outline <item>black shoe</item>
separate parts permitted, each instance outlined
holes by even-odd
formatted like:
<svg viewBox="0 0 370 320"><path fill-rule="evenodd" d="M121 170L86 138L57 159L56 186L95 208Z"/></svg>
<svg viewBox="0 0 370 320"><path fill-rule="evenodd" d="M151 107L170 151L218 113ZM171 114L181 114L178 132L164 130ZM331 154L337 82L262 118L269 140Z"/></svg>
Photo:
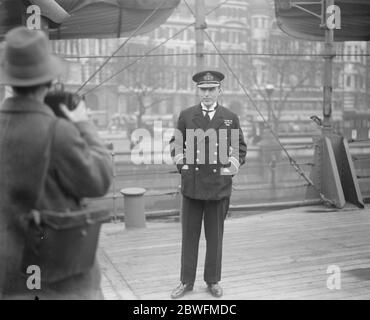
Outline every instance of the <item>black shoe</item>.
<svg viewBox="0 0 370 320"><path fill-rule="evenodd" d="M222 296L223 295L223 291L221 287L218 283L208 283L207 286L208 286L208 290L211 294L213 296L218 298Z"/></svg>
<svg viewBox="0 0 370 320"><path fill-rule="evenodd" d="M180 297L184 296L186 292L194 290L193 289L193 284L180 283L180 285L173 290L171 294L171 298L174 299L180 298Z"/></svg>

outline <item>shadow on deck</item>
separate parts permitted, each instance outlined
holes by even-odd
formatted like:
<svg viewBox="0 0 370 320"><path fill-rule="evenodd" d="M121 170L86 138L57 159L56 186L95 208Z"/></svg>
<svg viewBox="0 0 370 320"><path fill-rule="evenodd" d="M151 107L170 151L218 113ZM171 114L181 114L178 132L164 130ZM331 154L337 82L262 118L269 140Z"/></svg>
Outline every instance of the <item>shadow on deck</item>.
<svg viewBox="0 0 370 320"><path fill-rule="evenodd" d="M311 207L297 208L227 219L225 223L222 281L224 295L222 299L370 299L370 207L362 210L350 208L339 211L326 209L320 205ZM180 222L148 222L145 229L125 229L124 223L113 223L104 225L101 233L99 255L102 272L102 285L105 299L120 299L161 300L170 299L170 292L179 282L181 239ZM203 277L205 250L204 232L202 233L199 254L197 278L193 291L184 296L183 299L215 299L207 293ZM340 271L340 289L328 289L327 282L331 283L329 276L333 277L329 267Z"/></svg>

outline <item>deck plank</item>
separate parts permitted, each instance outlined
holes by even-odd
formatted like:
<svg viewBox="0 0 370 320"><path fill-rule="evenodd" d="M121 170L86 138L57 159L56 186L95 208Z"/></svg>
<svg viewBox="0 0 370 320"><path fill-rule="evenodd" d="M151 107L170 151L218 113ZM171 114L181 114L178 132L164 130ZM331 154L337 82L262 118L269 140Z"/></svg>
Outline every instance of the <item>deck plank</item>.
<svg viewBox="0 0 370 320"><path fill-rule="evenodd" d="M256 215L226 219L225 225L222 280L224 299L370 299L370 208L338 211L328 210L317 207L297 208ZM179 282L181 240L181 227L179 222L147 222L147 227L140 229L125 229L124 223L113 223L104 225L101 234L98 256L102 269L102 288L106 299L145 299L156 300L169 299L170 292ZM194 299L204 300L213 299L209 294L203 281L203 274L205 251L205 239L202 231L196 282L192 292L184 296L183 300ZM341 271L341 289L328 290L326 283L329 275L326 271L330 265L339 266Z"/></svg>

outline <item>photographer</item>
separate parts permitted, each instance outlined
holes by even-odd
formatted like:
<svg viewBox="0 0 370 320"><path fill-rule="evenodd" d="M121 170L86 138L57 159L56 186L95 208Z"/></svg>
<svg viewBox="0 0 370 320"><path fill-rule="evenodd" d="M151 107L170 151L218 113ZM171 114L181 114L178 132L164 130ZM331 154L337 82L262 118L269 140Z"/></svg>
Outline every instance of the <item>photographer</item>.
<svg viewBox="0 0 370 320"><path fill-rule="evenodd" d="M43 152L50 138L50 128L53 128L50 150L50 160L46 176L43 196L40 201L42 209L73 211L80 207L82 198L103 196L109 188L112 177L111 159L107 150L100 140L94 127L88 121L84 100L80 101L75 110L70 110L63 104L61 108L67 119L57 117L44 101L52 82L63 70L63 62L51 54L47 37L42 31L29 30L24 27L18 27L8 32L5 39L5 47L0 59L0 84L9 85L13 90L13 97L6 99L0 109L0 297L7 299L31 299L36 296L41 299L102 299L100 287L100 271L96 261L88 272L50 284L42 284L41 289L31 290L21 270L22 251L25 245L25 239L17 223L20 217L34 208L37 201L45 161Z"/></svg>

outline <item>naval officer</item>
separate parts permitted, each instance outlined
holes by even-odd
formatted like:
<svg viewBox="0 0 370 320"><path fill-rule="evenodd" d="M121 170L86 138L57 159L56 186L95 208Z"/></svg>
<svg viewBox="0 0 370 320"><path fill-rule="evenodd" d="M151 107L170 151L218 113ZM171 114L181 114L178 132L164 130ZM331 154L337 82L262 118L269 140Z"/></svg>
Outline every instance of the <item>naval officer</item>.
<svg viewBox="0 0 370 320"><path fill-rule="evenodd" d="M182 240L180 284L173 291L171 295L173 299L179 298L192 289L195 281L198 256L198 249L202 223L204 219L204 229L206 241L206 252L204 272L204 280L211 295L221 297L223 293L222 288L219 283L221 279L222 245L223 240L224 222L228 210L232 187L232 180L239 168L245 161L247 147L240 127L238 115L219 104L218 99L221 93L221 85L224 75L220 72L212 70L206 70L195 74L192 79L199 89L200 103L184 110L179 114L176 133L172 140L172 155L175 163L181 175L181 191L183 196L182 207Z"/></svg>

